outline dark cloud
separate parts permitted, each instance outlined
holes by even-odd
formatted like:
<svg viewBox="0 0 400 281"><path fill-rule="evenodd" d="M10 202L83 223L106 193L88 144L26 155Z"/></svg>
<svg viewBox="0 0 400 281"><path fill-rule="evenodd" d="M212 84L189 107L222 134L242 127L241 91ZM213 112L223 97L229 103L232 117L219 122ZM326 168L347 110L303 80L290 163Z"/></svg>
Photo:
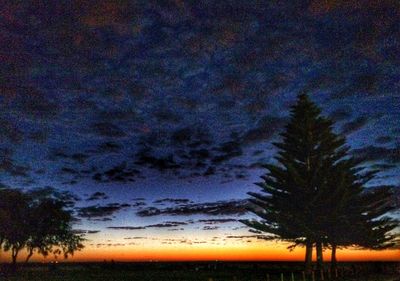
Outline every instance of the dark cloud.
<svg viewBox="0 0 400 281"><path fill-rule="evenodd" d="M13 151L9 149L4 149L0 148L0 171L9 175L9 176L16 177L20 177L28 179L30 175L29 174L31 170L31 167L19 164L12 158L13 156Z"/></svg>
<svg viewBox="0 0 400 281"><path fill-rule="evenodd" d="M133 237L126 237L123 239L128 240L142 240L147 239L147 237L141 236L137 236Z"/></svg>
<svg viewBox="0 0 400 281"><path fill-rule="evenodd" d="M2 171L14 177L29 177L29 172L31 169L30 167L17 164L12 160L11 159L3 158L1 162L0 163L0 171Z"/></svg>
<svg viewBox="0 0 400 281"><path fill-rule="evenodd" d="M131 207L136 208L134 207L138 208L136 207L142 207L148 205L144 202L135 202L131 204Z"/></svg>
<svg viewBox="0 0 400 281"><path fill-rule="evenodd" d="M210 166L204 171L203 176L208 176L215 175L216 173L216 168L214 166Z"/></svg>
<svg viewBox="0 0 400 281"><path fill-rule="evenodd" d="M127 245L123 243L98 243L96 244L90 244L91 246L102 247L121 247Z"/></svg>
<svg viewBox="0 0 400 281"><path fill-rule="evenodd" d="M367 124L370 120L370 119L364 116L361 116L349 122L344 124L341 129L341 133L344 134L349 134L356 131L360 129Z"/></svg>
<svg viewBox="0 0 400 281"><path fill-rule="evenodd" d="M235 157L241 156L243 153L242 146L241 148L241 143L238 141L233 140L231 141L222 143L220 146L214 149L218 153L217 155L213 157L212 161L213 163L217 163L224 162L231 159Z"/></svg>
<svg viewBox="0 0 400 281"><path fill-rule="evenodd" d="M166 231L182 231L185 229L183 228L171 228Z"/></svg>
<svg viewBox="0 0 400 281"><path fill-rule="evenodd" d="M376 143L379 144L384 144L389 143L393 141L393 137L389 136L379 136L381 137L377 137L375 140Z"/></svg>
<svg viewBox="0 0 400 281"><path fill-rule="evenodd" d="M186 225L189 223L185 222L168 221L166 222L157 224L147 225L146 228L169 228L176 227L184 225Z"/></svg>
<svg viewBox="0 0 400 281"><path fill-rule="evenodd" d="M93 131L100 136L109 137L118 138L126 136L126 133L122 130L116 125L112 123L108 122L100 122L92 124Z"/></svg>
<svg viewBox="0 0 400 281"><path fill-rule="evenodd" d="M73 233L80 234L96 234L102 232L99 230L86 230L78 229L73 231L75 232Z"/></svg>
<svg viewBox="0 0 400 281"><path fill-rule="evenodd" d="M104 200L109 198L107 194L103 192L96 192L92 194L85 200L87 201Z"/></svg>
<svg viewBox="0 0 400 281"><path fill-rule="evenodd" d="M122 150L123 147L119 144L115 142L104 142L99 145L95 151L98 153L102 154L107 153L117 153Z"/></svg>
<svg viewBox="0 0 400 281"><path fill-rule="evenodd" d="M90 156L86 154L82 153L74 153L70 155L70 158L75 161L79 163L84 163Z"/></svg>
<svg viewBox="0 0 400 281"><path fill-rule="evenodd" d="M266 141L270 139L274 135L280 132L287 120L286 118L283 118L271 116L264 116L257 122L255 127L247 131L242 137L245 144L249 144L262 141Z"/></svg>
<svg viewBox="0 0 400 281"><path fill-rule="evenodd" d="M257 156L264 153L264 150L257 150L253 151L253 155L252 153L253 156Z"/></svg>
<svg viewBox="0 0 400 281"><path fill-rule="evenodd" d="M58 190L57 188L49 186L44 186L46 187L40 187L34 188L29 191L29 194L34 197L41 198L54 198L63 201L66 206L71 207L75 205L75 203L81 201L80 197L74 193L70 191L66 191Z"/></svg>
<svg viewBox="0 0 400 281"><path fill-rule="evenodd" d="M48 138L48 132L43 130L41 131L38 130L38 131L31 132L29 135L29 139L37 143L42 144L46 143L46 142Z"/></svg>
<svg viewBox="0 0 400 281"><path fill-rule="evenodd" d="M154 116L158 122L173 123L178 123L182 118L181 116L177 114L173 111L169 109L162 109L155 112L154 111Z"/></svg>
<svg viewBox="0 0 400 281"><path fill-rule="evenodd" d="M0 126L2 129L2 133L0 136L0 141L1 143L9 141L13 144L15 144L20 143L23 139L24 135L23 131L19 128L18 128L16 123L10 120L3 118L0 117Z"/></svg>
<svg viewBox="0 0 400 281"><path fill-rule="evenodd" d="M140 175L140 171L134 168L132 168L128 167L127 162L122 162L122 163L111 168L103 172L98 172L94 174L92 178L96 181L101 182L122 182L120 183L132 182L136 180Z"/></svg>
<svg viewBox="0 0 400 281"><path fill-rule="evenodd" d="M201 229L204 230L216 230L220 228L217 226L205 226Z"/></svg>
<svg viewBox="0 0 400 281"><path fill-rule="evenodd" d="M107 229L120 230L142 230L146 228L143 226L110 226L106 228L109 228Z"/></svg>
<svg viewBox="0 0 400 281"><path fill-rule="evenodd" d="M333 111L329 114L329 118L330 118L336 122L340 121L347 120L351 117L351 113L353 110L349 107L345 107L343 108L339 108Z"/></svg>
<svg viewBox="0 0 400 281"><path fill-rule="evenodd" d="M167 221L162 223L153 224L142 226L113 226L107 227L108 229L121 230L141 230L149 228L172 228L189 224L188 222L171 221ZM139 238L129 238L132 239L141 239Z"/></svg>
<svg viewBox="0 0 400 281"><path fill-rule="evenodd" d="M94 221L106 222L111 221L114 219L110 217L104 217L102 218L94 218L89 220Z"/></svg>
<svg viewBox="0 0 400 281"><path fill-rule="evenodd" d="M165 199L160 199L153 201L154 204L167 203L179 204L183 204L192 203L192 201L188 199L183 199L167 198L163 198Z"/></svg>
<svg viewBox="0 0 400 281"><path fill-rule="evenodd" d="M20 110L20 112L31 118L50 119L54 118L60 111L59 104L55 102L50 100L50 98L43 93L36 89L32 88L27 88L24 93L18 100L17 105Z"/></svg>
<svg viewBox="0 0 400 281"><path fill-rule="evenodd" d="M208 225L219 224L234 222L238 222L237 221L236 219L202 219L198 220L198 222L203 223Z"/></svg>
<svg viewBox="0 0 400 281"><path fill-rule="evenodd" d="M383 171L393 169L397 167L398 166L394 164L380 163L376 163L369 166L373 169L377 169L375 170Z"/></svg>
<svg viewBox="0 0 400 281"><path fill-rule="evenodd" d="M174 156L175 155L170 154L166 156L158 156L152 155L149 151L145 150L141 150L143 151L139 151L136 155L137 159L135 163L135 164L140 165L148 166L148 167L161 171L170 170L174 170L183 167L175 161Z"/></svg>
<svg viewBox="0 0 400 281"><path fill-rule="evenodd" d="M249 232L257 234L262 234L263 232L258 230L252 229L248 229Z"/></svg>
<svg viewBox="0 0 400 281"><path fill-rule="evenodd" d="M212 138L211 134L207 128L201 127L195 126L197 127L186 127L180 128L172 132L170 139L170 143L175 146L180 146L192 148L197 148L203 146L208 146L212 144Z"/></svg>
<svg viewBox="0 0 400 281"><path fill-rule="evenodd" d="M258 169L263 168L266 163L266 161L264 161L260 160L260 161L252 163L247 167L250 169Z"/></svg>
<svg viewBox="0 0 400 281"><path fill-rule="evenodd" d="M193 149L189 151L189 154L192 160L193 159L204 160L210 158L210 151L207 149L204 148L200 149Z"/></svg>
<svg viewBox="0 0 400 281"><path fill-rule="evenodd" d="M113 121L123 121L136 120L137 116L137 113L133 110L132 109L124 110L118 109L120 110L108 111L102 111L98 112L98 117L100 120Z"/></svg>
<svg viewBox="0 0 400 281"><path fill-rule="evenodd" d="M366 161L377 161L382 160L387 161L390 163L399 163L400 161L400 147L390 148L379 146L370 145L370 146L352 150L353 155L357 158Z"/></svg>
<svg viewBox="0 0 400 281"><path fill-rule="evenodd" d="M62 149L55 149L57 150L53 150L50 154L49 159L54 161L58 160L62 160L67 161L71 163L75 163L82 164L90 157L90 155L83 153L70 153L66 152Z"/></svg>
<svg viewBox="0 0 400 281"><path fill-rule="evenodd" d="M100 219L110 217L112 216L123 209L129 208L130 206L129 204L111 203L104 206L98 205L94 205L86 207L83 207L77 208L77 212L78 216L82 218L86 218L92 220Z"/></svg>
<svg viewBox="0 0 400 281"><path fill-rule="evenodd" d="M69 174L74 175L79 174L79 171L76 170L72 168L66 167L62 167L61 169L61 173L65 174Z"/></svg>
<svg viewBox="0 0 400 281"><path fill-rule="evenodd" d="M239 240L248 239L256 239L269 240L273 237L271 237L267 235L229 235L224 238L231 239L235 239Z"/></svg>
<svg viewBox="0 0 400 281"><path fill-rule="evenodd" d="M137 215L142 217L162 215L183 215L181 216L198 214L211 215L241 215L247 212L246 208L247 200L231 200L229 201L221 201L206 203L200 203L184 204L174 207L170 207L161 209L154 207L149 207L141 210L136 213Z"/></svg>

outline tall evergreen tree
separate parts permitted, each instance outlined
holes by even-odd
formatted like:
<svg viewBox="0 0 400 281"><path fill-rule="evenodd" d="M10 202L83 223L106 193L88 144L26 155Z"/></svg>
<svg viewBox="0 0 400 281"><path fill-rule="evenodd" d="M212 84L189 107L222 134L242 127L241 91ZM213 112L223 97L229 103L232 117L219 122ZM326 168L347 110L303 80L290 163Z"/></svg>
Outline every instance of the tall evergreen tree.
<svg viewBox="0 0 400 281"><path fill-rule="evenodd" d="M309 269L311 265L312 247L316 244L318 265L322 265L322 243L326 242L324 227L325 204L323 199L326 193L328 177L327 173L338 159L343 157L344 140L332 133L332 122L320 116L320 110L310 101L306 95L302 94L298 98L296 105L292 107L290 120L282 134L282 142L273 144L279 149L276 158L276 164L265 165L269 173L262 177L264 181L257 184L262 187L263 194L250 194L254 197L251 201L258 207L253 209L254 213L261 217L264 221L246 221L245 223L251 227L277 235L281 239L306 246L306 268Z"/></svg>
<svg viewBox="0 0 400 281"><path fill-rule="evenodd" d="M378 218L390 209L382 200L386 195L383 191L380 196L365 195L364 186L373 176L374 172L361 173L357 162L349 156L349 149L345 144L345 139L333 133L331 121L321 116L318 107L304 94L298 96L298 101L291 109L290 120L281 136L283 141L274 144L278 149L278 153L275 158L276 164L264 165L268 172L263 178L263 182L257 184L262 188L262 194L251 193L251 200L254 204L253 212L260 217L263 221L243 221L250 227L273 234L278 238L287 241L293 242L292 246L301 245L306 246L305 264L308 271L311 267L312 247L316 246L318 268L322 268L323 262L323 245L332 245L334 262L336 258L336 247L355 245L370 247L388 243L392 238L387 236L387 232L393 229L393 220Z"/></svg>

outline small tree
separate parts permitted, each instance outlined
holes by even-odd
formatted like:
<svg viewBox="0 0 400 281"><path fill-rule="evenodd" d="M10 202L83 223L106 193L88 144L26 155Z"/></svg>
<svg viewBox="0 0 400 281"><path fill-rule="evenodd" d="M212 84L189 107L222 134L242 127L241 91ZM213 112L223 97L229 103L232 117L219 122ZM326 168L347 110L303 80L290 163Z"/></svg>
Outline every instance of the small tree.
<svg viewBox="0 0 400 281"><path fill-rule="evenodd" d="M17 190L5 189L0 190L0 213L2 214L1 219L0 231L4 246L2 247L6 251L11 250L12 265L15 267L19 252L24 248L29 238L29 227L28 229L29 221L28 217L29 211L29 198L23 193Z"/></svg>
<svg viewBox="0 0 400 281"><path fill-rule="evenodd" d="M65 210L65 202L51 198L43 198L31 205L30 222L30 236L26 244L28 254L26 258L27 263L35 251L41 255L46 256L60 247L66 258L69 254L73 254L75 250L79 250L83 247L82 243L82 238L73 232L71 222L72 224L73 218L70 211Z"/></svg>
<svg viewBox="0 0 400 281"><path fill-rule="evenodd" d="M0 217L1 221L0 230L0 237L3 242L3 249L6 251L11 250L12 263L14 268L16 264L18 255L21 250L26 248L28 252L26 262L31 258L34 252L45 256L51 253L58 254L63 253L65 257L83 248L82 242L83 238L72 230L72 225L74 218L67 207L71 205L70 201L65 201L49 196L49 194L40 196L36 192L27 193L14 189L4 189L0 191Z"/></svg>

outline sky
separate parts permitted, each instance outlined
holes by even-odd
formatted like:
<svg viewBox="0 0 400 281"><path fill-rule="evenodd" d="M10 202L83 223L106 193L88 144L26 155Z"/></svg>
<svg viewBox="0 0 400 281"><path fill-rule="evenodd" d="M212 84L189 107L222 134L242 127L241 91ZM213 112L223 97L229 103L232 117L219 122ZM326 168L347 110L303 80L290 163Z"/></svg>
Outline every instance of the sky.
<svg viewBox="0 0 400 281"><path fill-rule="evenodd" d="M289 252L285 243L265 241L262 233L256 233L240 223L239 219L253 217L246 210L248 192L260 191L254 183L266 172L260 165L273 162L276 151L272 143L278 140L297 95L305 92L322 110L323 115L335 121L335 133L344 134L354 156L365 160L365 166L381 170L369 186L392 185L397 195L394 199L399 207L400 171L400 25L400 7L397 0L261 1L186 1L68 0L52 1L1 1L0 8L0 185L30 190L39 188L74 194L76 205L74 211L79 220L74 227L86 236L85 249L71 260L238 260L294 260L303 258L303 248ZM364 252L357 250L340 250L337 257L342 260L360 259L389 260L399 259L398 251Z"/></svg>

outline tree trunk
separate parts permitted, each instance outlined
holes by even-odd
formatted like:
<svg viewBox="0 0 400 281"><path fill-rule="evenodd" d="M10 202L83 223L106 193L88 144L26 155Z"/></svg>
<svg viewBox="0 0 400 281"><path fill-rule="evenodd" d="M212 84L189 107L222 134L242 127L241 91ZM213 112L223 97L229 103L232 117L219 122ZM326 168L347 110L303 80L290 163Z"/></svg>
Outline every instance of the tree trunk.
<svg viewBox="0 0 400 281"><path fill-rule="evenodd" d="M337 247L336 244L332 244L331 261L331 270L332 274L337 268L337 266L336 251Z"/></svg>
<svg viewBox="0 0 400 281"><path fill-rule="evenodd" d="M17 254L14 255L13 253L12 258L12 262L13 266L15 266L17 261Z"/></svg>
<svg viewBox="0 0 400 281"><path fill-rule="evenodd" d="M12 262L11 267L13 271L15 271L17 266L17 258L19 251L19 249L15 247L13 247L11 251Z"/></svg>
<svg viewBox="0 0 400 281"><path fill-rule="evenodd" d="M33 250L31 249L30 249L25 261L25 263L28 263L29 259L31 258L33 254Z"/></svg>
<svg viewBox="0 0 400 281"><path fill-rule="evenodd" d="M322 242L317 242L316 245L316 252L317 256L316 254L317 260L317 270L322 270L323 268L323 253Z"/></svg>
<svg viewBox="0 0 400 281"><path fill-rule="evenodd" d="M3 249L3 245L4 239L2 238L0 238L0 260L1 258L1 254Z"/></svg>
<svg viewBox="0 0 400 281"><path fill-rule="evenodd" d="M313 243L311 241L307 240L306 245L305 263L305 271L306 273L310 273L312 270L312 261Z"/></svg>

